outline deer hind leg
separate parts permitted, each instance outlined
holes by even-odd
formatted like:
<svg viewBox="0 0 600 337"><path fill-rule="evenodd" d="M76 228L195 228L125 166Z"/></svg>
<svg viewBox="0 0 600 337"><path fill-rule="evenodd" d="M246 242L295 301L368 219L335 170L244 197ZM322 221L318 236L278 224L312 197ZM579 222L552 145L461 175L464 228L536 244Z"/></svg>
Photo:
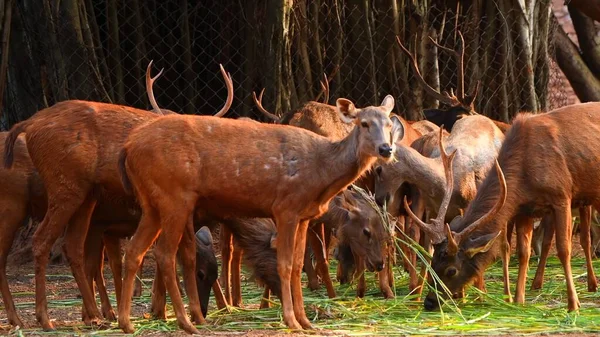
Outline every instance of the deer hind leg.
<svg viewBox="0 0 600 337"><path fill-rule="evenodd" d="M64 230L75 211L81 206L85 198L85 195L73 195L73 191L70 193L53 193L52 189L48 187L48 194L49 198L47 211L43 220L38 226L32 238L32 247L35 264L36 319L45 331L55 330L48 316L46 292L46 272L51 248L57 239L64 231ZM91 314L97 313L98 318L99 312L96 307L96 311ZM86 283L86 289L89 289ZM79 236L78 240L82 240Z"/></svg>
<svg viewBox="0 0 600 337"><path fill-rule="evenodd" d="M586 261L587 274L588 290L590 292L596 292L597 288L597 280L595 275L592 261L591 242L590 232L591 230L591 222L592 212L591 206L580 207L580 243L583 249L585 255Z"/></svg>
<svg viewBox="0 0 600 337"><path fill-rule="evenodd" d="M539 226L543 228L544 233L543 238L539 260L534 279L532 283L531 290L537 290L542 288L544 280L544 275L545 269L551 246L552 240L554 236L555 232L554 215L548 214L543 217Z"/></svg>
<svg viewBox="0 0 600 337"><path fill-rule="evenodd" d="M554 208L555 224L555 236L558 256L563 266L565 274L565 280L567 285L568 303L568 311L577 310L580 305L575 287L573 281L570 259L571 255L572 220L571 213L571 207L570 200L567 200L563 206Z"/></svg>
<svg viewBox="0 0 600 337"><path fill-rule="evenodd" d="M94 303L95 301L94 281L97 286L101 301L101 306L103 317L109 320L114 321L116 318L114 311L110 303L104 281L103 273L104 247L102 236L105 227L100 225L96 226L91 226L86 237L84 250L86 279L94 297ZM82 308L82 317L84 322L88 322L90 318L84 306Z"/></svg>
<svg viewBox="0 0 600 337"><path fill-rule="evenodd" d="M105 252L108 257L109 263L113 277L113 279L117 304L121 302L122 278L122 265L120 245L120 237L106 234L103 237Z"/></svg>
<svg viewBox="0 0 600 337"><path fill-rule="evenodd" d="M231 279L231 275L232 253L235 248L233 244L233 236L230 230L225 226L221 224L220 231L220 235L221 255L222 261L221 284L225 291L225 298L228 304L231 305L233 301L232 302L231 285L230 286Z"/></svg>
<svg viewBox="0 0 600 337"><path fill-rule="evenodd" d="M294 313L297 320L304 329L312 329L312 325L308 319L305 312L302 290L301 275L304 262L304 252L306 249L307 234L309 223L308 219L299 222L294 250L292 271L291 276L291 287Z"/></svg>
<svg viewBox="0 0 600 337"><path fill-rule="evenodd" d="M390 299L395 297L389 283L390 276L391 274L393 279L393 275L391 272L391 256L390 258L391 247L385 247L381 249L385 250L383 255L387 261L383 270L378 273L378 277L379 287L382 294L385 299Z"/></svg>
<svg viewBox="0 0 600 337"><path fill-rule="evenodd" d="M100 323L100 313L97 307L92 287L90 287L92 280L87 280L84 261L85 241L80 238L86 238L91 218L96 202L95 198L89 195L73 216L65 234L65 239L63 248L75 279L83 299L83 304L89 320L84 321L87 325ZM99 248L96 249L95 268L91 273L96 274L100 263L99 259L102 252L101 240L99 240Z"/></svg>
<svg viewBox="0 0 600 337"><path fill-rule="evenodd" d="M501 249L501 255L503 270L503 278L505 301L512 304L513 300L510 289L510 275L509 271L510 255L511 250L509 238L507 233L502 236ZM514 227L514 222L511 220L507 226L508 227Z"/></svg>
<svg viewBox="0 0 600 337"><path fill-rule="evenodd" d="M232 305L236 307L241 307L242 302L241 285L241 270L243 251L240 247L235 247L232 258L232 265L231 270L232 274L231 277L232 299Z"/></svg>
<svg viewBox="0 0 600 337"><path fill-rule="evenodd" d="M418 295L416 299L418 301L420 301L422 293L424 288L424 284L428 277L428 271L427 267L430 263L430 258L425 257L426 262L421 261L421 267L417 287L413 292L413 293ZM426 233L423 233L422 238L422 247L432 255L433 248L430 239Z"/></svg>
<svg viewBox="0 0 600 337"><path fill-rule="evenodd" d="M154 319L166 320L166 288L163 279L163 274L159 265L156 261L155 274L155 278L153 284L151 304L151 312Z"/></svg>
<svg viewBox="0 0 600 337"><path fill-rule="evenodd" d="M189 221L185 225L184 232L180 240L179 247L177 254L182 265L185 289L188 296L189 305L188 306L192 320L199 325L205 323L204 317L201 310L196 277L196 246L193 219L190 215ZM176 283L179 284L177 276L176 279Z"/></svg>
<svg viewBox="0 0 600 337"><path fill-rule="evenodd" d="M143 257L152 244L161 232L160 222L157 211L149 207L143 211L138 228L127 246L124 261L124 270L121 294L121 301L118 305L118 317L119 327L126 333L133 333L134 330L130 320L131 302L133 293L134 279ZM153 293L153 306L155 309L154 297L158 292ZM155 287L157 282L155 278Z"/></svg>
<svg viewBox="0 0 600 337"><path fill-rule="evenodd" d="M315 255L317 271L326 287L328 296L330 298L336 297L336 293L331 279L329 273L329 263L326 257L325 236L323 223L311 226L308 230L307 236L310 245Z"/></svg>
<svg viewBox="0 0 600 337"><path fill-rule="evenodd" d="M524 304L525 300L525 287L529 260L531 253L531 239L533 228L533 218L523 216L516 219L517 241L519 260L519 269L515 297L515 303Z"/></svg>
<svg viewBox="0 0 600 337"><path fill-rule="evenodd" d="M356 271L355 276L358 278L357 283L357 297L362 298L365 296L366 289L365 274L365 262L363 258L359 256L355 255L354 259L356 262Z"/></svg>
<svg viewBox="0 0 600 337"><path fill-rule="evenodd" d="M24 205L7 205L8 214L4 214L4 212L0 212L0 289L9 324L23 328L24 328L24 325L17 313L7 279L6 270L7 259L17 232L24 221L26 214L26 210Z"/></svg>
<svg viewBox="0 0 600 337"><path fill-rule="evenodd" d="M291 284L292 272L292 265L294 261L295 253L295 243L297 240L297 233L299 225L297 218L283 214L275 215L275 220L278 234L276 243L277 257L277 268L281 283L281 301L284 323L291 329L302 329L302 327L296 318L293 305ZM304 252L302 252L301 258L304 258Z"/></svg>

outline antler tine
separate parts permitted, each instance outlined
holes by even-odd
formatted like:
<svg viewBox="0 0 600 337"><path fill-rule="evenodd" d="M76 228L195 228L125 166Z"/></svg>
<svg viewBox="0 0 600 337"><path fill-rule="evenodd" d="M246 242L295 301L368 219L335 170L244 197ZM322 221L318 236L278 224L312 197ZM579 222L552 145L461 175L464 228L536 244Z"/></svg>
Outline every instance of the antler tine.
<svg viewBox="0 0 600 337"><path fill-rule="evenodd" d="M146 85L147 95L148 97L154 112L158 114L163 114L161 109L159 107L153 93L153 84L162 74L164 70L164 68L163 67L155 77L151 77L151 68L153 63L152 59L147 66L146 77Z"/></svg>
<svg viewBox="0 0 600 337"><path fill-rule="evenodd" d="M329 86L329 81L328 77L326 73L324 73L324 84L322 84L322 87L324 91L324 103L326 103L326 105L329 101L329 95L330 91Z"/></svg>
<svg viewBox="0 0 600 337"><path fill-rule="evenodd" d="M464 86L464 39L463 35L459 29L458 34L460 39L460 43L458 51L456 53L458 60L458 64L457 89L458 98L461 102L465 99Z"/></svg>
<svg viewBox="0 0 600 337"><path fill-rule="evenodd" d="M444 168L446 181L446 187L444 196L437 216L434 222L442 232L445 222L445 217L449 207L450 202L453 192L453 171L452 164L457 151L456 148L449 156L447 153L444 146L443 139L443 125L440 129L439 138L439 144L441 157Z"/></svg>
<svg viewBox="0 0 600 337"><path fill-rule="evenodd" d="M426 231L430 235L433 242L438 243L443 240L443 233L440 232L438 228L431 224L423 222L419 217L415 215L408 204L407 197L408 196L404 196L404 207L411 219L421 228Z"/></svg>
<svg viewBox="0 0 600 337"><path fill-rule="evenodd" d="M439 92L431 87L425 80L421 74L415 57L402 43L399 36L396 37L397 42L403 52L410 60L410 64L417 76L416 76L419 81L428 94L435 98L439 101L449 105L453 106L457 104L456 100L446 94L445 96Z"/></svg>
<svg viewBox="0 0 600 337"><path fill-rule="evenodd" d="M258 100L255 93L255 92L252 93L254 102L258 109L267 117L279 123L280 119L280 118L274 114L273 114L269 112L263 107L262 103L262 99L265 89L266 88L263 88L260 94Z"/></svg>
<svg viewBox="0 0 600 337"><path fill-rule="evenodd" d="M500 189L500 194L498 199L496 203L493 208L480 218L471 224L466 228L462 231L456 234L456 240L459 244L462 239L468 236L472 232L482 225L487 223L500 211L504 204L506 200L507 194L507 187L505 177L499 164L497 160L495 160L495 165L496 173L498 178Z"/></svg>
<svg viewBox="0 0 600 337"><path fill-rule="evenodd" d="M225 81L225 82L227 89L228 95L225 103L221 110L214 115L216 117L221 117L227 113L231 106L233 101L234 94L233 83L231 75L225 71L222 65L223 64L219 64L221 73Z"/></svg>

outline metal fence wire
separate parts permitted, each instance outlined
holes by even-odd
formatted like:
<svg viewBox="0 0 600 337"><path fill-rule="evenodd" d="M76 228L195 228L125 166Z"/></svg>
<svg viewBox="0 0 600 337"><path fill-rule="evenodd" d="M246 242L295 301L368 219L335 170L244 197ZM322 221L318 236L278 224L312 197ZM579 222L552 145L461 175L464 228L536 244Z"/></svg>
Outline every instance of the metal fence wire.
<svg viewBox="0 0 600 337"><path fill-rule="evenodd" d="M266 88L263 105L277 115L294 108L306 101L322 98L320 82L327 73L330 88L329 103L333 105L338 97L349 97L358 106L378 104L388 92L396 98L397 113L411 119L420 118L422 108L437 107L439 103L425 94L396 41L396 35L416 54L421 72L431 86L442 91L456 90L459 64L453 53L434 46L428 37L433 37L441 45L455 50L460 46L458 31L465 36L464 55L465 90L472 90L479 81L480 87L475 103L478 112L500 119L508 119L521 110L537 111L567 105L569 98L563 89L566 81L552 60L554 24L541 13L528 29L524 29L519 10L500 0L473 1L466 5L456 2L450 7L441 1L414 1L266 0L262 1L116 0L65 0L59 1L19 0L14 5L7 74L8 83L2 104L2 124L3 130L45 107L66 99L92 100L122 104L146 109L150 108L145 89L144 75L150 59L154 61L153 75L162 67L165 73L155 83L154 92L161 107L189 114L213 114L221 108L227 94L219 69L220 62L233 77L235 96L230 115L263 118L252 101L252 92ZM540 1L536 6L548 6L548 1Z"/></svg>

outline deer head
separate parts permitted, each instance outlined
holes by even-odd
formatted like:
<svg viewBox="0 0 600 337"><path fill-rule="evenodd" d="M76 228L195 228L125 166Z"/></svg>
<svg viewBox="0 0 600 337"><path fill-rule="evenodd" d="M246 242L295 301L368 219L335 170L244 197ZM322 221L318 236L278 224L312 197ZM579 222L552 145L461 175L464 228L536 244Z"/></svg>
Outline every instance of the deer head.
<svg viewBox="0 0 600 337"><path fill-rule="evenodd" d="M210 230L205 225L195 233L196 241L196 274L197 288L203 315L206 316L208 308L208 304L212 287L218 276L218 264L215 255L213 245L213 239Z"/></svg>
<svg viewBox="0 0 600 337"><path fill-rule="evenodd" d="M469 284L484 271L480 266L479 255L491 249L496 240L500 236L501 231L475 237L470 236L473 231L492 220L504 205L506 198L506 182L502 171L497 161L495 161L495 168L500 186L500 195L494 206L486 213L478 219L467 225L464 217L459 215L453 219L449 225L444 223L444 217L439 215L445 215L452 190L452 179L449 180L445 195L437 218L430 223L426 223L414 215L405 201L405 206L409 215L419 226L429 234L434 245L434 253L431 264L432 268L454 297L462 293L464 286ZM435 292L430 292L423 303L427 310L434 310L439 303ZM452 176L451 172L451 167L448 163L450 158L443 153L447 178ZM457 233L451 229L465 228ZM442 296L447 296L446 292L442 292Z"/></svg>

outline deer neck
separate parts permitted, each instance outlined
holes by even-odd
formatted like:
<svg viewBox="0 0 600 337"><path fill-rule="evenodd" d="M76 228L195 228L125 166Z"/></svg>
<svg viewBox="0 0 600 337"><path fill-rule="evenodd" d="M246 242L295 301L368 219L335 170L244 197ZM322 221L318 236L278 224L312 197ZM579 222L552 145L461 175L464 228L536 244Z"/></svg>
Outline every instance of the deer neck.
<svg viewBox="0 0 600 337"><path fill-rule="evenodd" d="M417 186L427 199L431 199L438 200L437 204L441 203L441 197L443 196L446 182L443 165L440 158L429 158L422 155L411 147L400 145L396 148L396 157L398 161L393 166L393 179L392 183L399 186L404 182L408 182Z"/></svg>
<svg viewBox="0 0 600 337"><path fill-rule="evenodd" d="M362 175L372 166L376 159L375 157L368 155L362 154L359 149L359 127L355 127L347 137L339 141L330 143L322 154L321 161L320 175L326 181L331 182L328 189L325 193L329 199L352 183Z"/></svg>

